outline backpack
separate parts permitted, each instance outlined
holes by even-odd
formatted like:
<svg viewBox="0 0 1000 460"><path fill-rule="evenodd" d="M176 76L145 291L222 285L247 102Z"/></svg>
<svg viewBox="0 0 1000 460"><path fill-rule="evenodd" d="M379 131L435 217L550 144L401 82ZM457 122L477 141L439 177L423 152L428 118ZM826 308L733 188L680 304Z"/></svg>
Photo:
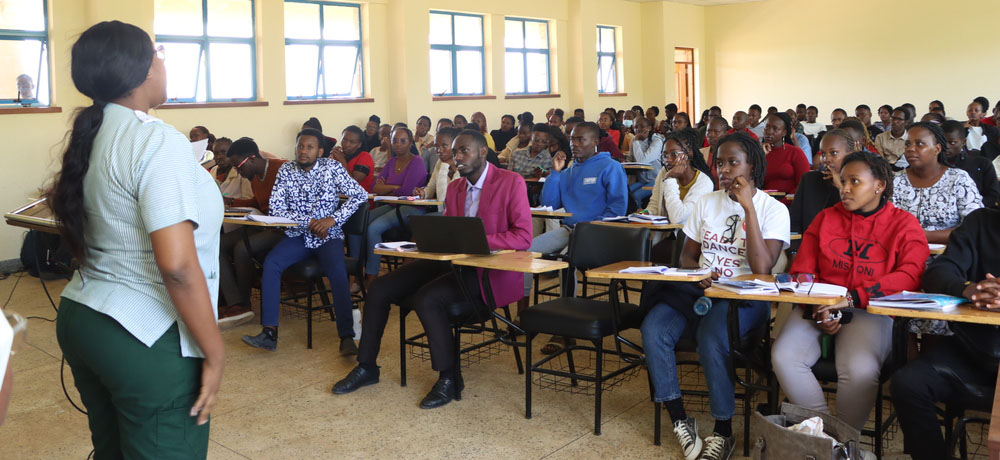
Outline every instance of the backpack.
<svg viewBox="0 0 1000 460"><path fill-rule="evenodd" d="M30 276L39 277L43 275L48 279L57 278L67 278L72 272L72 257L67 249L62 244L60 235L42 232L34 230L29 230L24 239L20 253L20 260Z"/></svg>

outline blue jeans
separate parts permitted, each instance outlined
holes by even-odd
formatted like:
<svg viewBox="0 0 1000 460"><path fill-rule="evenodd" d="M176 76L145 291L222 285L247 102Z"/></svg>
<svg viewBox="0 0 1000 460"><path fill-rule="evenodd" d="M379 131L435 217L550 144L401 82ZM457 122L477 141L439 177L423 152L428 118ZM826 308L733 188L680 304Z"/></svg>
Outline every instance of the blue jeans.
<svg viewBox="0 0 1000 460"><path fill-rule="evenodd" d="M727 319L730 301L722 299L713 299L713 305L709 313L694 324L699 358L705 376L709 394L711 416L717 420L731 420L735 411L735 392L729 350ZM641 327L643 347L645 353L648 371L654 387L654 401L659 402L674 400L681 397L676 363L675 346L688 324L688 317L676 308L664 302L655 304L644 320ZM740 335L744 334L753 329L765 325L770 315L770 308L767 302L752 301L743 303L743 307L739 309ZM691 309L692 305L682 305L682 299L690 301L689 292L677 292L678 307ZM681 287L679 291L689 290Z"/></svg>
<svg viewBox="0 0 1000 460"><path fill-rule="evenodd" d="M628 185L629 191L629 195L635 204L636 209L643 209L642 202L652 196L652 190L643 190L643 187L654 186L654 182L643 182L638 180Z"/></svg>
<svg viewBox="0 0 1000 460"><path fill-rule="evenodd" d="M343 240L334 238L316 249L305 248L304 237L299 237L285 237L268 254L263 264L262 287L262 326L278 326L279 305L281 288L281 276L285 269L313 255L316 256L330 284L333 296L334 309L339 337L354 337L353 324L352 305L345 263Z"/></svg>
<svg viewBox="0 0 1000 460"><path fill-rule="evenodd" d="M561 226L557 228L534 237L529 251L543 253L556 253L561 251L568 246L571 230L567 227ZM527 272L524 277L524 295L528 296L531 290L533 281L533 275ZM575 274L571 274L574 284L572 285L575 290Z"/></svg>
<svg viewBox="0 0 1000 460"><path fill-rule="evenodd" d="M370 214L367 236L367 261L365 271L367 275L375 275L379 273L381 260L379 256L373 253L375 245L382 242L382 235L391 229L400 227L400 223L395 211L395 206L383 205L375 208ZM404 222L408 222L408 216L415 214L425 214L426 208L417 206L400 206L400 213ZM361 242L359 238L351 238L348 243L350 256L355 258L359 257L361 250Z"/></svg>

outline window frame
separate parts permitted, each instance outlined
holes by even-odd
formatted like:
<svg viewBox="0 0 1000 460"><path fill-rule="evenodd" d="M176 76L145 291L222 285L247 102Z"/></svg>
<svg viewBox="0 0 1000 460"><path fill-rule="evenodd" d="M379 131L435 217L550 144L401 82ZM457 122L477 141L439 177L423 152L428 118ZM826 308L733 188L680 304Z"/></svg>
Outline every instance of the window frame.
<svg viewBox="0 0 1000 460"><path fill-rule="evenodd" d="M506 90L506 81L505 84L505 94L510 95L543 95L552 94L551 67L550 42L549 31L549 20L514 17L505 17L505 39L507 34L506 25L506 21L513 21L521 23L522 31L522 47L518 48L505 47L505 68L506 66L506 53L517 53L521 55L522 61L522 78L524 91L518 92L511 92ZM533 92L528 91L528 68L527 57L529 53L535 53L544 54L546 59L546 87L545 91ZM526 22L537 23L545 24L546 48L529 48L526 44Z"/></svg>
<svg viewBox="0 0 1000 460"><path fill-rule="evenodd" d="M245 0L250 2L252 35L248 38L224 37L209 37L208 32L208 0L201 0L202 6L202 24L203 30L200 36L173 35L167 34L154 34L154 39L157 44L168 43L199 44L201 49L198 64L198 70L195 78L194 93L190 98L168 98L167 104L237 102L257 101L258 97L256 26L256 0ZM236 44L246 44L250 45L251 67L251 96L246 98L213 98L211 92L211 62L210 45L215 43ZM203 77L205 82L205 101L198 101L198 86ZM202 58L204 62L205 72L201 74L201 62Z"/></svg>
<svg viewBox="0 0 1000 460"><path fill-rule="evenodd" d="M365 65L363 43L363 24L360 4L323 0L283 0L282 6L287 3L315 4L319 6L320 34L320 39L295 39L285 38L285 46L292 45L310 45L318 47L317 77L316 86L316 96L294 96L288 95L287 82L285 88L286 100L295 101L350 99L360 99L366 97L366 90L364 66ZM361 91L359 96L354 96L349 93L339 94L326 93L325 64L324 50L325 46L356 46L359 59L355 61L357 66L354 73L360 72ZM324 18L324 11L323 6L353 7L357 9L358 31L358 40L333 40L323 38ZM286 55L285 65L287 70L288 63ZM322 86L323 92L319 92Z"/></svg>
<svg viewBox="0 0 1000 460"><path fill-rule="evenodd" d="M617 31L615 26L607 26L597 25L597 48L598 94L615 94L620 91L619 84L618 60ZM614 88L606 92L603 88L600 62L602 57L611 57L612 61L611 66L614 73ZM615 37L612 43L613 47L613 52L605 52L601 51L602 39L602 29L610 30Z"/></svg>
<svg viewBox="0 0 1000 460"><path fill-rule="evenodd" d="M42 10L44 25L44 31L31 31L19 29L0 29L0 41L37 41L41 43L40 49L38 74L33 76L35 85L34 98L25 100L15 99L0 99L0 107L52 107L52 95L51 78L52 70L50 66L49 45L49 25L48 6L49 0L42 0ZM40 83L43 65L48 67L46 87L48 91L49 104L42 105L38 97L38 90Z"/></svg>
<svg viewBox="0 0 1000 460"><path fill-rule="evenodd" d="M485 16L481 14L456 12L434 10L430 10L428 14L434 14L449 15L451 23L451 45L437 44L429 44L431 50L449 51L451 55L451 74L452 81L451 92L432 93L432 97L451 97L486 96L486 61L485 46L486 42L485 31ZM478 51L481 57L482 71L482 91L477 93L462 93L458 92L458 78L457 55L457 51ZM461 45L456 45L455 24L455 16L462 16L478 18L480 22L481 46Z"/></svg>

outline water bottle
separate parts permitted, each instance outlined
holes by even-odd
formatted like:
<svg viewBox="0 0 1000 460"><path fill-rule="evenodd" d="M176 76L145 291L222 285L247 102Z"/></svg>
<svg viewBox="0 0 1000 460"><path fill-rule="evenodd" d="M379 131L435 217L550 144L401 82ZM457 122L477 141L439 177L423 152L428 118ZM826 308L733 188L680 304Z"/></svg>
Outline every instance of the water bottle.
<svg viewBox="0 0 1000 460"><path fill-rule="evenodd" d="M712 307L712 299L707 297L703 296L698 298L694 304L693 308L695 313L699 316L706 316Z"/></svg>

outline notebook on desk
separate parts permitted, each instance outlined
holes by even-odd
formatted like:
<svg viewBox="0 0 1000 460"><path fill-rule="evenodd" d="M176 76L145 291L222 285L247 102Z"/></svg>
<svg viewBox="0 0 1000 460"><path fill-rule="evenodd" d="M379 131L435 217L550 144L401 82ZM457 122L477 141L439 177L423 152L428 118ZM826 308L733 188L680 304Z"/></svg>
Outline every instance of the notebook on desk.
<svg viewBox="0 0 1000 460"><path fill-rule="evenodd" d="M409 222L414 242L420 252L461 254L488 255L492 253L487 242L484 226L481 219L477 217L439 216L410 215Z"/></svg>

